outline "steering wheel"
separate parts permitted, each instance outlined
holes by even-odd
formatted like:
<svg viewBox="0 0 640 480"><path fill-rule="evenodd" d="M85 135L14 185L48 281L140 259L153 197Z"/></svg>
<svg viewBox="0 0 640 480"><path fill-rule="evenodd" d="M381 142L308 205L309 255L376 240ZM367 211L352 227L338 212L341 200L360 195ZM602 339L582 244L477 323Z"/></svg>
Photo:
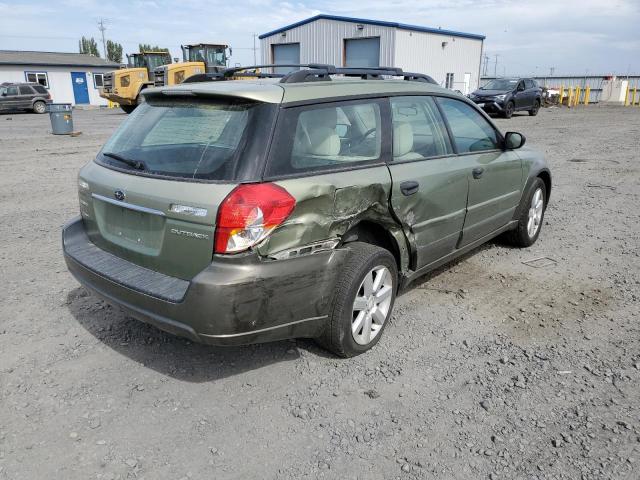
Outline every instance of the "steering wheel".
<svg viewBox="0 0 640 480"><path fill-rule="evenodd" d="M359 145L373 133L375 133L377 131L377 127L375 127L368 130L356 140L354 147L355 146Z"/></svg>

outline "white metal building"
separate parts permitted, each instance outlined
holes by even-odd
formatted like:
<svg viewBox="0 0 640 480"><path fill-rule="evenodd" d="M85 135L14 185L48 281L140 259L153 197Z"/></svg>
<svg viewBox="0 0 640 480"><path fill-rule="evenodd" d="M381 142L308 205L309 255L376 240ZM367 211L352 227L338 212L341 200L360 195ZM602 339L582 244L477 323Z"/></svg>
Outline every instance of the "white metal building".
<svg viewBox="0 0 640 480"><path fill-rule="evenodd" d="M107 101L99 96L97 87L101 87L104 73L120 68L120 64L89 55L70 53L0 50L0 83L7 82L37 82L49 89L54 102L91 105L107 105Z"/></svg>
<svg viewBox="0 0 640 480"><path fill-rule="evenodd" d="M479 84L482 52L485 36L481 35L391 22L326 15L322 14L260 35L262 62L267 64L300 63L323 63L346 67L387 66L399 67L406 71L428 74L443 86L467 93L477 88Z"/></svg>

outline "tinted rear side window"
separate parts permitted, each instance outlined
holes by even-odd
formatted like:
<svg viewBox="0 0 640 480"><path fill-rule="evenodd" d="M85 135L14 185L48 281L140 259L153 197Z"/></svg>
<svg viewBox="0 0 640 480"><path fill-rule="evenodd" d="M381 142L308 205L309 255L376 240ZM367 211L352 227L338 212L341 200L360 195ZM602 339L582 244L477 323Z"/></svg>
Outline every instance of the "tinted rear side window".
<svg viewBox="0 0 640 480"><path fill-rule="evenodd" d="M34 93L30 86L20 86L19 89L20 95L33 95Z"/></svg>
<svg viewBox="0 0 640 480"><path fill-rule="evenodd" d="M278 133L275 141L276 151L272 158L267 172L267 176L276 176L344 168L359 164L375 163L379 161L381 154L381 108L379 102L375 100L318 105L311 107L287 108L282 111L278 123Z"/></svg>
<svg viewBox="0 0 640 480"><path fill-rule="evenodd" d="M38 93L43 94L48 94L48 92L45 87L41 86L37 85L39 86L35 86L31 87Z"/></svg>
<svg viewBox="0 0 640 480"><path fill-rule="evenodd" d="M499 148L500 142L497 132L485 118L471 106L462 101L456 100L449 98L439 98L438 101L449 124L450 129L457 148L458 153L465 153L491 150Z"/></svg>
<svg viewBox="0 0 640 480"><path fill-rule="evenodd" d="M265 125L255 125L258 110L269 107L255 102L194 101L149 99L135 110L105 145L98 159L100 163L127 169L131 167L123 159L144 163L143 173L206 180L232 180L236 178L240 159L247 144L257 135L251 135L256 128L265 128ZM122 158L117 159L111 154Z"/></svg>

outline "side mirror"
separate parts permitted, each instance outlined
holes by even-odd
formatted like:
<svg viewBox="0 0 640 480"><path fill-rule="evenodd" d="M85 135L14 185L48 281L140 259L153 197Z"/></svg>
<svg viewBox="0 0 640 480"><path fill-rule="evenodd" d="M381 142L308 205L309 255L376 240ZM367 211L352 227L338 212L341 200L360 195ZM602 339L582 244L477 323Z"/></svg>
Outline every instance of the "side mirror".
<svg viewBox="0 0 640 480"><path fill-rule="evenodd" d="M520 133L516 132L507 132L505 136L505 149L511 150L521 148L525 144L526 140L525 136Z"/></svg>

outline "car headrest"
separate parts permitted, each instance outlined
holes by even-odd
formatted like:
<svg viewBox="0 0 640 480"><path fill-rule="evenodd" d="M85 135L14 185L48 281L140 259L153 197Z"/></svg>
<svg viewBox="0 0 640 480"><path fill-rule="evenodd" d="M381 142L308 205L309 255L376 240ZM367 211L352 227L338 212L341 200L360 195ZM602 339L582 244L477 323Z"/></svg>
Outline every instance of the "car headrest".
<svg viewBox="0 0 640 480"><path fill-rule="evenodd" d="M336 156L340 153L341 145L340 139L335 130L327 127L317 127L310 131L309 132L309 143L307 147L307 153L312 155L325 156Z"/></svg>
<svg viewBox="0 0 640 480"><path fill-rule="evenodd" d="M414 139L412 125L406 122L398 122L393 124L393 157L400 157L412 151Z"/></svg>

